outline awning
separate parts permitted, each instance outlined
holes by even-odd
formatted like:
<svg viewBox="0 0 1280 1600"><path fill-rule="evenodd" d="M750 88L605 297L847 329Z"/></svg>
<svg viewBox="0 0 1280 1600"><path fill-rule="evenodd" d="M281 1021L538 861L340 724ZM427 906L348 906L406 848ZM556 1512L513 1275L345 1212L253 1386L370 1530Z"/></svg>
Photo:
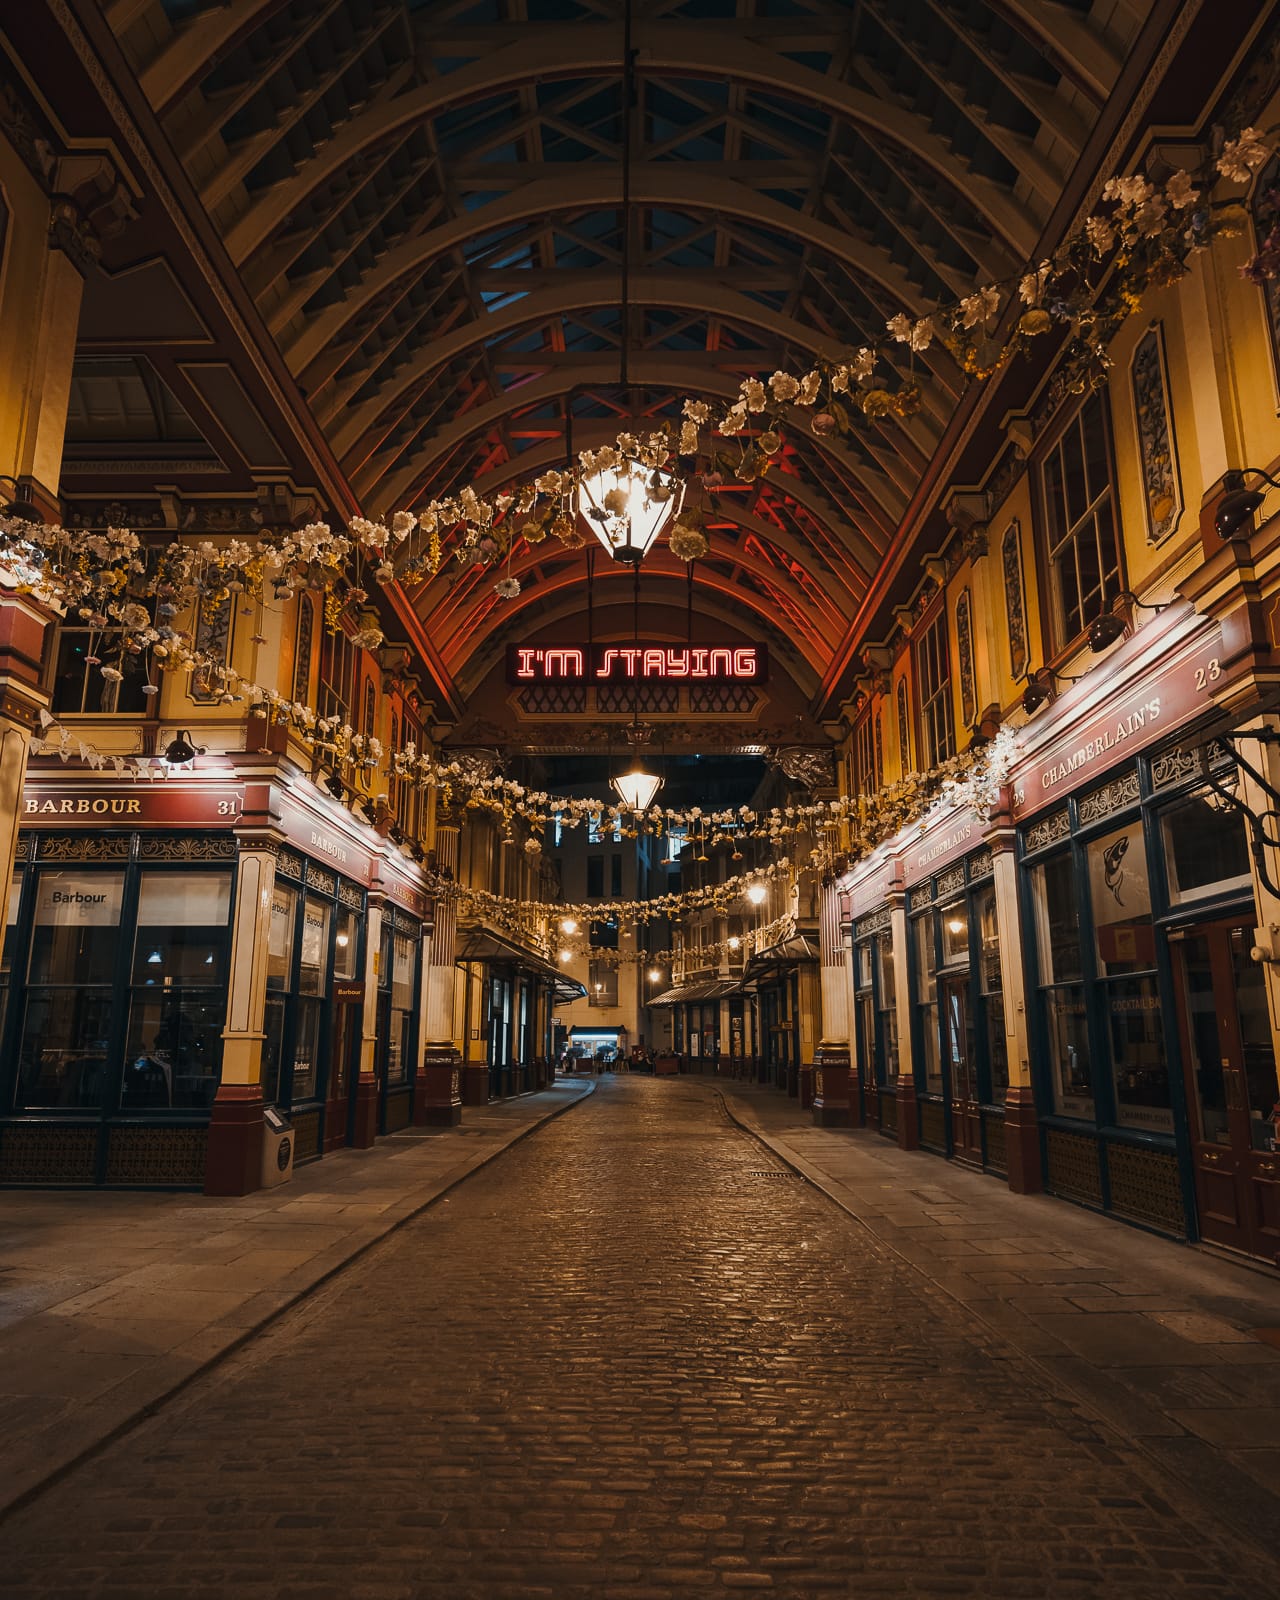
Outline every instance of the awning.
<svg viewBox="0 0 1280 1600"><path fill-rule="evenodd" d="M586 997L587 993L586 986L580 982L568 978L558 973L552 986L552 998L555 1003L567 1003Z"/></svg>
<svg viewBox="0 0 1280 1600"><path fill-rule="evenodd" d="M461 933L455 959L455 965L471 962L490 962L514 965L528 971L559 980L563 976L553 963L488 928L476 927Z"/></svg>
<svg viewBox="0 0 1280 1600"><path fill-rule="evenodd" d="M753 980L771 971L819 962L820 956L819 944L803 935L794 935L789 938L756 953L751 957L746 970L746 978Z"/></svg>
<svg viewBox="0 0 1280 1600"><path fill-rule="evenodd" d="M676 986L647 1002L653 1006L668 1006L714 999L741 990L742 979L736 978L701 981L697 983Z"/></svg>

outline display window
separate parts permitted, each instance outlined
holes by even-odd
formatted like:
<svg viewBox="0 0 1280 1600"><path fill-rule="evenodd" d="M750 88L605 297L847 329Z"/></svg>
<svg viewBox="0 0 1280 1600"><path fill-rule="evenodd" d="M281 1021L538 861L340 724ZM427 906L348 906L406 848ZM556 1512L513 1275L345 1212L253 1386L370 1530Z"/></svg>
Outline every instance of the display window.
<svg viewBox="0 0 1280 1600"><path fill-rule="evenodd" d="M1180 1055L1185 1049L1167 1020L1180 1014L1170 987L1169 933L1184 941L1188 919L1211 914L1250 895L1247 831L1239 814L1202 784L1178 785L1177 779L1197 770L1194 762L1176 752L1132 768L1070 803L1053 821L1054 849L1036 856L1026 872L1034 928L1034 956L1042 1062L1055 1113L1111 1127L1171 1137L1179 1115ZM1209 1092L1204 1116L1211 1128L1220 1112ZM1026 837L1043 837L1044 823Z"/></svg>
<svg viewBox="0 0 1280 1600"><path fill-rule="evenodd" d="M234 869L230 868L40 866L19 873L11 890L3 1024L4 1055L15 1063L9 1102L13 1111L152 1115L208 1111L220 1081ZM25 961L16 954L24 941Z"/></svg>
<svg viewBox="0 0 1280 1600"><path fill-rule="evenodd" d="M268 941L267 985L261 1083L266 1102L295 1108L331 1098L351 1086L360 1007L333 1004L333 982L358 977L361 916L337 898L338 884L326 874L317 887L310 872L306 889L277 878L273 890Z"/></svg>
<svg viewBox="0 0 1280 1600"><path fill-rule="evenodd" d="M383 1092L410 1084L413 1077L416 998L419 976L420 926L402 913L387 908L382 926L379 969L379 1077ZM493 976L490 981L489 1010L489 1067L509 1066L514 995L510 978Z"/></svg>

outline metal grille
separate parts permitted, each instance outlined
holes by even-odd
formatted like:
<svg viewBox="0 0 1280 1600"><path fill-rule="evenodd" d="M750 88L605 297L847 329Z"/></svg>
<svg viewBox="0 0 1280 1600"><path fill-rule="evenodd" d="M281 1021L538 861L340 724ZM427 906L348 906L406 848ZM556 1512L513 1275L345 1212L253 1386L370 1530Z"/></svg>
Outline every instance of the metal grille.
<svg viewBox="0 0 1280 1600"><path fill-rule="evenodd" d="M528 686L521 691L518 700L522 712L527 715L569 715L586 713L586 690L583 684L567 684L547 683Z"/></svg>
<svg viewBox="0 0 1280 1600"><path fill-rule="evenodd" d="M110 1185L203 1187L208 1130L202 1128L117 1127L108 1132L106 1183Z"/></svg>
<svg viewBox="0 0 1280 1600"><path fill-rule="evenodd" d="M321 1115L318 1109L293 1114L292 1121L294 1140L294 1161L296 1166L318 1158L321 1154Z"/></svg>
<svg viewBox="0 0 1280 1600"><path fill-rule="evenodd" d="M598 712L606 714L626 714L635 709L648 714L676 714L679 710L679 687L673 683L659 682L636 685L624 683L600 683L596 689L596 700Z"/></svg>
<svg viewBox="0 0 1280 1600"><path fill-rule="evenodd" d="M725 684L698 684L689 686L689 709L692 714L748 715L754 711L759 702L759 696L756 690L747 684L733 682Z"/></svg>
<svg viewBox="0 0 1280 1600"><path fill-rule="evenodd" d="M1147 1223L1171 1234L1186 1236L1186 1223L1177 1160L1174 1153L1117 1144L1108 1146L1108 1171L1112 1211Z"/></svg>
<svg viewBox="0 0 1280 1600"><path fill-rule="evenodd" d="M92 1184L95 1180L95 1161L98 1138L98 1128L43 1126L22 1126L4 1129L0 1134L0 1182L19 1184Z"/></svg>
<svg viewBox="0 0 1280 1600"><path fill-rule="evenodd" d="M1100 1163L1097 1141L1091 1137L1072 1134L1054 1129L1046 1133L1046 1187L1050 1192L1100 1206L1102 1198Z"/></svg>

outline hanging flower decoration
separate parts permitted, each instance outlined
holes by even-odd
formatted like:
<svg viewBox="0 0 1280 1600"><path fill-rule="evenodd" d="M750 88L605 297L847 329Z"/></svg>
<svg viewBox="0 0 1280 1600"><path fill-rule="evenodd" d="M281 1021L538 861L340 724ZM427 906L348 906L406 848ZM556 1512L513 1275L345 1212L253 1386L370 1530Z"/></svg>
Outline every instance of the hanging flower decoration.
<svg viewBox="0 0 1280 1600"><path fill-rule="evenodd" d="M469 485L414 512L397 510L385 521L354 516L343 533L321 522L248 541L236 538L146 546L126 529L84 532L0 516L0 563L16 586L89 628L89 663L121 669L125 657L144 658L149 667L187 661L191 640L175 620L236 596L281 601L304 589L323 594L326 625L336 629L367 596L366 584L421 583L441 572L447 540L461 568L490 567L549 536L574 549L591 537L573 511L580 475L628 462L652 474L677 469L709 492L733 480L751 481L769 472L799 411L818 438L847 433L863 422L907 421L922 409L923 396L913 363L940 343L973 379L987 378L1036 340L1056 331L1065 337L1058 364L1066 388L1078 393L1107 381L1110 342L1147 293L1182 278L1192 255L1247 228L1248 215L1237 194L1220 191L1250 182L1275 151L1271 137L1250 126L1225 140L1196 172L1175 170L1159 181L1144 173L1113 177L1102 187L1102 206L1043 260L915 318L900 311L886 321L882 339L804 372L745 377L727 405L687 397L678 420L644 436L623 432L614 444L579 454L578 461L486 498ZM1264 194L1261 211L1269 224L1258 249L1240 270L1261 284L1280 276L1280 203ZM679 518L669 542L678 559L695 560L708 553L704 530ZM501 599L518 598L519 581L511 575L494 586ZM97 654L97 639L110 638L111 659Z"/></svg>

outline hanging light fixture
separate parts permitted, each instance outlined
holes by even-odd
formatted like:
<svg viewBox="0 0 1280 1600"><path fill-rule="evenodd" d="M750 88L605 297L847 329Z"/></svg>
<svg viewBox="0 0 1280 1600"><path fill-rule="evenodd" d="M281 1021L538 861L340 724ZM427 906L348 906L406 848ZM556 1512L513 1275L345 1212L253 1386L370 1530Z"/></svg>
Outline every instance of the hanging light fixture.
<svg viewBox="0 0 1280 1600"><path fill-rule="evenodd" d="M629 460L621 460L614 465L583 474L578 483L578 508L607 552L617 561L638 566L668 523L683 507L685 483L669 472L649 469Z"/></svg>
<svg viewBox="0 0 1280 1600"><path fill-rule="evenodd" d="M578 479L577 509L613 560L638 566L668 523L682 508L686 484L674 474L623 458L612 465L582 471ZM632 332L630 289L632 235L631 214L631 181L633 130L637 106L636 81L636 53L632 43L632 0L625 0L623 11L622 124L621 289L618 311L619 345L618 387L625 397L630 386L629 362Z"/></svg>
<svg viewBox="0 0 1280 1600"><path fill-rule="evenodd" d="M661 777L645 772L637 753L631 771L611 779L611 784L626 808L637 814L645 812L663 783Z"/></svg>

